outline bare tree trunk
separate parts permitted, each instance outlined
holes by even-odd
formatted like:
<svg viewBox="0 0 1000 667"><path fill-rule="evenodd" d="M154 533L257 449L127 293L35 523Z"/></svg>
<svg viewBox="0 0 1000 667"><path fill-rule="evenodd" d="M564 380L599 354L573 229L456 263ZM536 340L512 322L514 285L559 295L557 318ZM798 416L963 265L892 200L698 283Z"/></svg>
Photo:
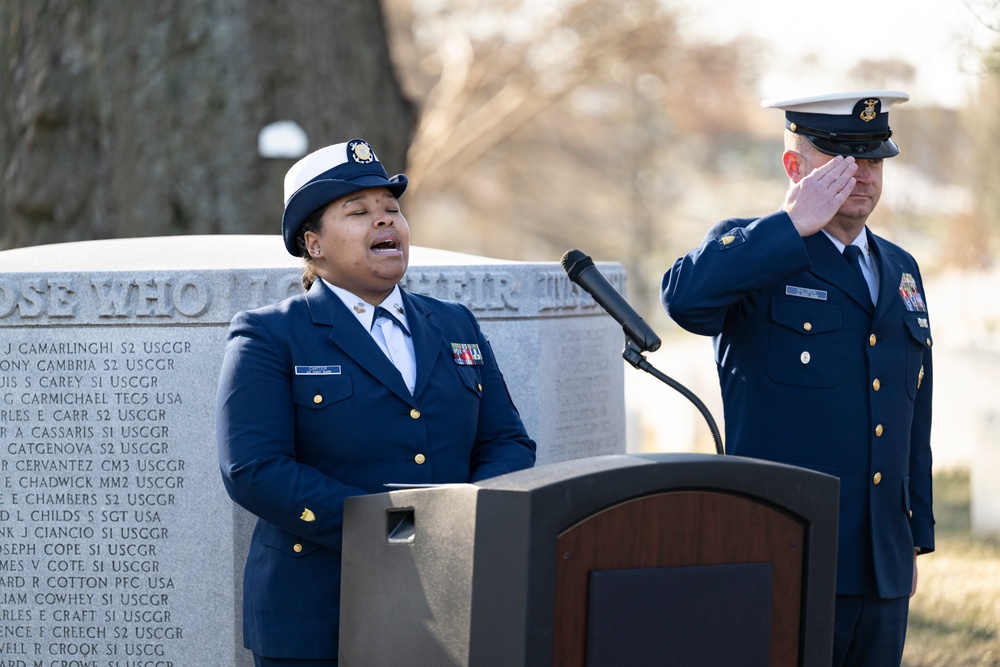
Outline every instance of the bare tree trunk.
<svg viewBox="0 0 1000 667"><path fill-rule="evenodd" d="M157 0L0 0L0 50L4 70L0 80L0 248L86 239L184 234L278 233L282 206L282 178L292 159L265 159L257 153L258 132L268 123L292 119L307 132L310 150L357 136L370 140L389 170L402 171L414 123L414 107L403 97L389 58L380 2L349 0Z"/></svg>

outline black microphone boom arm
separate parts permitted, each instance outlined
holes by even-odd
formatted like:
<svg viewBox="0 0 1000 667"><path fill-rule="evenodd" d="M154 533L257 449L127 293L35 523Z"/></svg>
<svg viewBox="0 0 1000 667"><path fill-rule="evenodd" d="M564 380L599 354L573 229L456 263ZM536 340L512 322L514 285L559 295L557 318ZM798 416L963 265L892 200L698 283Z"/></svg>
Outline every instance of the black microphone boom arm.
<svg viewBox="0 0 1000 667"><path fill-rule="evenodd" d="M597 303L623 327L625 338L624 359L634 367L652 375L683 395L698 408L711 431L717 454L725 454L724 445L715 420L706 406L696 395L681 384L659 371L648 362L642 354L647 351L655 351L661 346L661 340L652 329L631 306L627 301L606 279L589 256L578 250L573 249L566 252L562 258L561 263L570 280L578 285L594 298Z"/></svg>

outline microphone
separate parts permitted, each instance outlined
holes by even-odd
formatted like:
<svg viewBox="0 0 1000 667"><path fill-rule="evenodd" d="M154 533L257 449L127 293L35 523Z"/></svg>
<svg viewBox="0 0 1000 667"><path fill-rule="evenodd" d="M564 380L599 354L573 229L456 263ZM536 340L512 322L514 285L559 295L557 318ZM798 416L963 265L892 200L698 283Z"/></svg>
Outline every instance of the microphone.
<svg viewBox="0 0 1000 667"><path fill-rule="evenodd" d="M575 249L566 252L562 258L561 263L570 280L581 287L623 327L626 337L636 346L640 348L640 352L657 350L660 346L661 340L652 329L630 305L626 300L607 280L587 254Z"/></svg>

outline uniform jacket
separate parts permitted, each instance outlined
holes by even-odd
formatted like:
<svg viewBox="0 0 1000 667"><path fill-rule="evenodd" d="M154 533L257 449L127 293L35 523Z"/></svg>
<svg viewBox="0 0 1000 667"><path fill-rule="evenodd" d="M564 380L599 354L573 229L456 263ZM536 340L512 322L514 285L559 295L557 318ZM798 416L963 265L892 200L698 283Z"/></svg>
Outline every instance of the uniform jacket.
<svg viewBox="0 0 1000 667"><path fill-rule="evenodd" d="M223 482L232 499L258 517L245 569L243 615L245 644L256 653L272 657L337 658L343 505L346 497L386 491L385 483L469 483L534 465L536 445L527 435L488 344L471 312L465 306L401 292L417 360L416 394L410 395L399 372L334 292L317 280L309 292L261 309L237 314L231 325L218 391L217 442ZM482 357L468 351L457 353L451 344L477 345Z"/></svg>
<svg viewBox="0 0 1000 667"><path fill-rule="evenodd" d="M690 332L715 337L716 360L723 397L727 453L801 466L841 478L837 593L878 595L887 599L910 595L914 545L926 553L934 548L930 441L932 385L931 332L919 269L913 258L899 247L869 233L869 243L878 264L880 287L876 306L835 245L822 232L801 239L785 212L758 219L732 219L716 225L699 248L678 260L663 278L662 302L673 319Z"/></svg>

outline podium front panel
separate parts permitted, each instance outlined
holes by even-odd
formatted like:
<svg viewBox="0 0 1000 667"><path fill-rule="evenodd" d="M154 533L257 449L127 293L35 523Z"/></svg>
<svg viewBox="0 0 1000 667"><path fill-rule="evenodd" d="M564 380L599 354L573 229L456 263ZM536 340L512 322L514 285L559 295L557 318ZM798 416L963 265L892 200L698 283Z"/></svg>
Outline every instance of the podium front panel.
<svg viewBox="0 0 1000 667"><path fill-rule="evenodd" d="M649 569L651 575L658 570L659 578L650 577L650 585L659 584L663 591L683 592L679 584L665 585L671 569L683 570L693 577L699 577L706 594L717 594L719 585L742 573L750 584L759 584L761 574L752 567L760 564L768 568L770 588L762 592L759 586L750 586L750 595L733 587L729 606L699 599L713 614L724 610L730 613L713 618L707 611L700 614L706 637L731 625L733 608L742 603L764 612L769 629L768 660L763 664L775 667L797 665L805 532L802 520L752 499L724 493L691 490L651 495L621 503L592 516L568 529L557 538L555 617L553 625L553 664L587 665L588 613L596 613L589 592L594 573ZM661 655L690 653L705 638L693 632L673 633L669 627L657 635L639 636L637 640L661 647ZM695 566L718 566L714 577ZM716 643L736 642L735 637L718 635ZM663 664L683 665L692 663L667 659ZM687 596L681 604L692 605L693 599ZM720 566L744 566L730 570ZM643 649L633 644L631 651Z"/></svg>

